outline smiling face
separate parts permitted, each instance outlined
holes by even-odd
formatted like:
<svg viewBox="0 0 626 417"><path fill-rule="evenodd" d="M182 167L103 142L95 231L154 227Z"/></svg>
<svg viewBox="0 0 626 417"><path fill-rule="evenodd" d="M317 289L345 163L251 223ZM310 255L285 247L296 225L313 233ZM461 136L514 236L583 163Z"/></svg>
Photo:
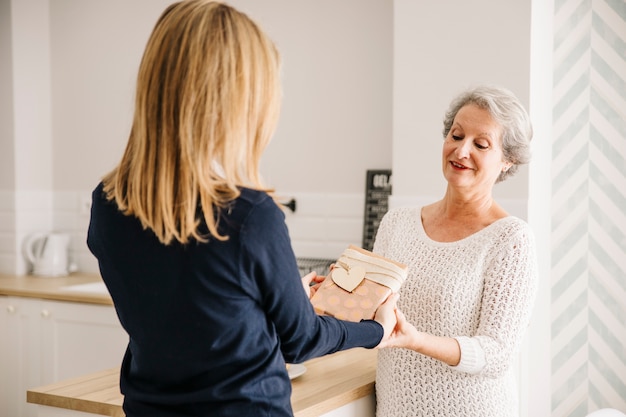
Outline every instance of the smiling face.
<svg viewBox="0 0 626 417"><path fill-rule="evenodd" d="M462 190L491 193L492 188L502 170L508 169L511 164L504 161L502 147L502 128L493 118L488 111L473 104L468 104L460 109L457 113L451 128L444 142L442 154L443 160L443 173L450 186Z"/></svg>

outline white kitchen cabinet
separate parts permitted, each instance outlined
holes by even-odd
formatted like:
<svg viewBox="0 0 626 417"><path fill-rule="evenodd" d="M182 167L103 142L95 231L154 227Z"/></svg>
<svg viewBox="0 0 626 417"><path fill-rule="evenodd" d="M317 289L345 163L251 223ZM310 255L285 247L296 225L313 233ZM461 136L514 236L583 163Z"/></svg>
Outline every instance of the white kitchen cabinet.
<svg viewBox="0 0 626 417"><path fill-rule="evenodd" d="M60 380L82 375L120 365L129 338L122 328L112 306L71 302L53 301L31 298L1 296L0 301L0 327L2 334L0 341L0 362L2 371L0 375L0 416L31 417L37 416L37 407L26 403L26 393L27 389L56 382Z"/></svg>
<svg viewBox="0 0 626 417"><path fill-rule="evenodd" d="M43 301L41 307L42 363L42 371L43 385L105 369L120 366L128 341L128 336L122 328L112 306L79 303Z"/></svg>
<svg viewBox="0 0 626 417"><path fill-rule="evenodd" d="M39 324L40 320L38 314L36 303L27 301L17 298L2 296L0 300L0 328L2 334L0 338L0 416L34 416L34 407L26 402L26 388L41 381L41 368Z"/></svg>

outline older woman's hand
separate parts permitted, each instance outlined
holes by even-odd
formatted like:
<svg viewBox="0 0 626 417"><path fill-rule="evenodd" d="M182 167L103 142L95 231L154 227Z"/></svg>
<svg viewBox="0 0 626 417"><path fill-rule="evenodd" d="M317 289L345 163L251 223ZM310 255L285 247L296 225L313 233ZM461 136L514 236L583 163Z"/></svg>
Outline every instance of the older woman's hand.
<svg viewBox="0 0 626 417"><path fill-rule="evenodd" d="M387 339L383 339L377 348L387 348L392 347L409 349L431 357L446 363L451 366L455 366L459 364L461 357L460 347L458 341L454 338L449 337L437 336L418 331L412 324L407 321L405 315L396 307L395 311L397 323L391 334Z"/></svg>
<svg viewBox="0 0 626 417"><path fill-rule="evenodd" d="M386 348L391 347L406 348L415 350L415 344L419 339L420 334L414 326L406 320L406 318L402 312L398 309L394 307L394 317L396 321L393 330L387 338L384 338L378 346L378 348Z"/></svg>

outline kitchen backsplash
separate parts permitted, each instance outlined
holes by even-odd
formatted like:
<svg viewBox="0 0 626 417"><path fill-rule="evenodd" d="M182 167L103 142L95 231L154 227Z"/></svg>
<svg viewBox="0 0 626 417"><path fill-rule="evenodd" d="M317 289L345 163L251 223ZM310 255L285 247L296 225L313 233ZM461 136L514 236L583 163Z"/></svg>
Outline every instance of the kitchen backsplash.
<svg viewBox="0 0 626 417"><path fill-rule="evenodd" d="M89 220L90 191L66 191L21 193L18 197L13 191L0 191L0 273L5 273L21 275L29 272L21 250L22 241L29 234L40 231L57 231L69 233L72 237L70 248L71 261L77 264L79 271L96 273L98 269L96 261L86 246L86 236ZM364 194L284 193L279 193L281 201L287 202L294 198L296 202L296 212L286 209L286 219L296 256L307 258L337 258L348 244L361 245L364 209Z"/></svg>
<svg viewBox="0 0 626 417"><path fill-rule="evenodd" d="M35 232L51 230L53 223L53 203L54 197L52 192L39 190L14 192L6 190L0 190L0 273L23 274L27 272L26 263L23 256L22 243L27 236Z"/></svg>
<svg viewBox="0 0 626 417"><path fill-rule="evenodd" d="M362 242L365 194L339 194L294 193L285 195L287 201L293 197L296 202L296 213L287 211L286 220L292 241L292 246L297 257L327 258L336 259L349 244L361 245Z"/></svg>
<svg viewBox="0 0 626 417"><path fill-rule="evenodd" d="M18 196L13 192L0 190L0 273L5 273L22 275L29 271L22 253L22 243L25 237L32 233L40 231L57 231L69 233L72 238L70 248L71 261L77 264L79 271L97 273L98 269L96 261L86 246L86 232L88 227L91 196L91 191L21 192ZM294 251L298 258L321 258L336 259L349 244L362 245L365 194L286 193L281 191L279 200L286 203L295 198L296 212L286 209L286 221L290 234ZM390 207L405 205L423 205L435 200L430 197L392 197L390 199ZM510 200L500 202L512 214L525 219L526 215L525 201Z"/></svg>

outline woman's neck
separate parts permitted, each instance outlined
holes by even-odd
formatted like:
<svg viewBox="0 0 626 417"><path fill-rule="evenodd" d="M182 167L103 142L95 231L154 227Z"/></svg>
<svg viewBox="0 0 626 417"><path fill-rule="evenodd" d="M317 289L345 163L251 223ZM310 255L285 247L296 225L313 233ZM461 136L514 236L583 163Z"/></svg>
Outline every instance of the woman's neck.
<svg viewBox="0 0 626 417"><path fill-rule="evenodd" d="M453 218L457 219L465 217L477 218L490 217L496 212L502 210L494 200L492 194L464 194L448 188L444 196L438 205L437 210L442 218Z"/></svg>

